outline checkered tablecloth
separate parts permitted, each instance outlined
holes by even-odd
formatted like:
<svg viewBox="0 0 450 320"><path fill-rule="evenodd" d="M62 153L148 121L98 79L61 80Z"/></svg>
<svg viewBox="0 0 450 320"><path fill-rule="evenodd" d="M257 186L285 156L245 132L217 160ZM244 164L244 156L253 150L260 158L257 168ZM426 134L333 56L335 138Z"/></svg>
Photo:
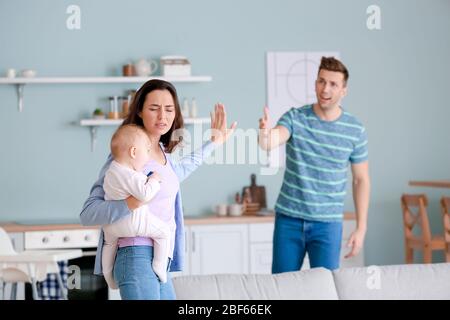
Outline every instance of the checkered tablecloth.
<svg viewBox="0 0 450 320"><path fill-rule="evenodd" d="M37 283L37 288L39 296L42 300L62 300L63 298L59 286L57 279L56 274L49 274L45 280ZM58 262L59 270L62 280L64 286L64 290L67 295L67 289L68 267L68 261L61 261L63 262Z"/></svg>

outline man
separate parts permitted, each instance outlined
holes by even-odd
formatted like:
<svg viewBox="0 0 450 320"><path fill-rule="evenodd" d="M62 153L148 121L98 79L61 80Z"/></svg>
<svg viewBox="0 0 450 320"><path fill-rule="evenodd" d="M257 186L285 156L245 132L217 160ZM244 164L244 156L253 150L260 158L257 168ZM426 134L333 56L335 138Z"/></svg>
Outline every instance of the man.
<svg viewBox="0 0 450 320"><path fill-rule="evenodd" d="M264 108L264 117L259 120L259 144L265 151L286 143L286 169L280 193L275 206L276 213L274 234L272 272L277 273L300 270L306 253L308 253L311 268L324 267L331 270L339 268L344 200L346 191L348 163L350 162L353 180L353 195L356 211L357 225L347 244L352 250L344 257L348 258L358 254L363 245L367 226L370 186L368 167L367 136L364 128L356 118L341 108L341 101L347 92L347 83L349 75L346 67L338 60L332 57L322 57L315 86L317 102L300 108L292 108L281 117L274 128L268 129L269 121L268 108Z"/></svg>

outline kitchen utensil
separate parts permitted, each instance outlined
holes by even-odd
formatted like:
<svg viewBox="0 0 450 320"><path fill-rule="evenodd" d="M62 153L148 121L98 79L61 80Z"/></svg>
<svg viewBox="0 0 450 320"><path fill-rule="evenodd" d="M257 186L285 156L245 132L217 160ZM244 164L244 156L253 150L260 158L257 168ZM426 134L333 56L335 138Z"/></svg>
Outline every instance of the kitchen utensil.
<svg viewBox="0 0 450 320"><path fill-rule="evenodd" d="M246 194L246 188L250 189L250 196L251 200L247 202L254 203L258 203L260 206L260 208L265 208L267 207L266 200L266 191L264 186L258 186L256 183L256 175L252 173L251 178L251 184L249 187L244 187L242 192L242 196L245 202ZM248 199L248 194L247 197Z"/></svg>

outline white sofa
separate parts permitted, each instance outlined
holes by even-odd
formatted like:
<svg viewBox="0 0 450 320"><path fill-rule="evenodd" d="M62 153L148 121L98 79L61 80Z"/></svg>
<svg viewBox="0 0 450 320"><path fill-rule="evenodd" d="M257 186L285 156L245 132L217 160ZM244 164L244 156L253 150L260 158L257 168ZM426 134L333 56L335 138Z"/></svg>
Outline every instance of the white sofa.
<svg viewBox="0 0 450 320"><path fill-rule="evenodd" d="M377 266L358 268L343 268L332 272L323 268L318 268L301 271L284 273L275 275L243 275L229 274L190 276L180 276L173 279L177 299L184 300L267 300L318 299L322 300L391 299L407 300L412 299L450 299L450 263L440 263L436 264L424 264Z"/></svg>

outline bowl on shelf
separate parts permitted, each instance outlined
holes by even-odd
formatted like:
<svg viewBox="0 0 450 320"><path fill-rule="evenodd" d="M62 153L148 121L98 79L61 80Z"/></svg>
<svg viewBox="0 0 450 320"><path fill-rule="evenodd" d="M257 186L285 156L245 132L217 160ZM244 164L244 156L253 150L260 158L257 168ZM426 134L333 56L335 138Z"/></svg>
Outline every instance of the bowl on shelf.
<svg viewBox="0 0 450 320"><path fill-rule="evenodd" d="M21 75L22 73L22 77L28 78L32 78L36 76L36 71L31 69L24 69L26 70L22 70Z"/></svg>

